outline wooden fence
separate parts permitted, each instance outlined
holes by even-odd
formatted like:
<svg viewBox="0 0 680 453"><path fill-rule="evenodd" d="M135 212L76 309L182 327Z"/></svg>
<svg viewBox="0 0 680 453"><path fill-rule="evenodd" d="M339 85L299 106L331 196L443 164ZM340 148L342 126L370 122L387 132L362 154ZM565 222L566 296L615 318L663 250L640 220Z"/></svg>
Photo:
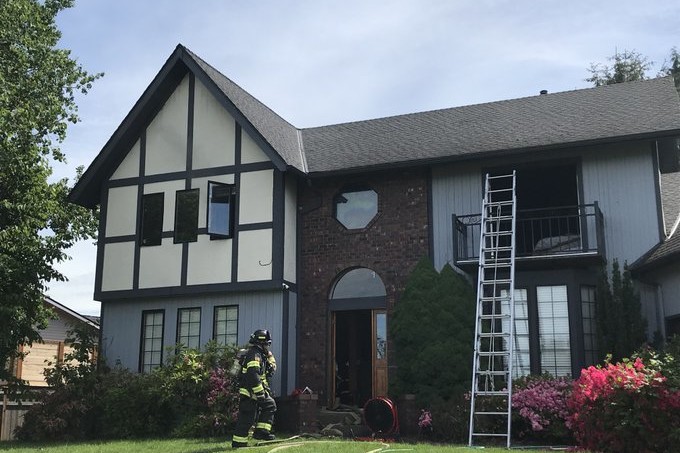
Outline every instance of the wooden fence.
<svg viewBox="0 0 680 453"><path fill-rule="evenodd" d="M22 399L21 401L8 395L7 391L5 389L2 393L2 409L0 413L0 441L14 440L14 430L22 424L24 415L35 402L33 399Z"/></svg>

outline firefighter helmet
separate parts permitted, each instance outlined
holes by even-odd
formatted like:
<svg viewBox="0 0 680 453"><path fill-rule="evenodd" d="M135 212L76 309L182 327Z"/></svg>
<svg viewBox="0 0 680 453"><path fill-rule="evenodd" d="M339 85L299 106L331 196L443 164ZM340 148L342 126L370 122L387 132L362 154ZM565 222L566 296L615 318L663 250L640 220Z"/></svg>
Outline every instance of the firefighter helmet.
<svg viewBox="0 0 680 453"><path fill-rule="evenodd" d="M270 346L272 342L271 337L269 331L265 329L258 329L252 334L251 334L249 342L252 344L254 344L266 346Z"/></svg>

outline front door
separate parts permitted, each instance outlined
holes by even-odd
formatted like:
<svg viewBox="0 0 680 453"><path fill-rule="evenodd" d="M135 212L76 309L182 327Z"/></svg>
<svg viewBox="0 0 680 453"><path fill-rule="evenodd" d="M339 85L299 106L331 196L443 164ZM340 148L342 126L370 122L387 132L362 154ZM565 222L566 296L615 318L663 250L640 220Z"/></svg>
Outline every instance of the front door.
<svg viewBox="0 0 680 453"><path fill-rule="evenodd" d="M362 407L370 398L387 395L387 331L386 296L384 284L376 272L366 268L355 268L340 274L335 283L330 297L329 304L331 325L328 393L330 406L346 405Z"/></svg>

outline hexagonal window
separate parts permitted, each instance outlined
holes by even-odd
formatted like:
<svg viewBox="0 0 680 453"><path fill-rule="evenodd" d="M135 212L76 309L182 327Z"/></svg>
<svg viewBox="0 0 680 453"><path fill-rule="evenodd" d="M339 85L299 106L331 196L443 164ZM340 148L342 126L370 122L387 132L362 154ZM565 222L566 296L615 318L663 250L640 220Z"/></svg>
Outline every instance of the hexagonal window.
<svg viewBox="0 0 680 453"><path fill-rule="evenodd" d="M346 229L358 229L365 228L378 213L378 195L373 189L355 189L344 191L334 197L334 216Z"/></svg>

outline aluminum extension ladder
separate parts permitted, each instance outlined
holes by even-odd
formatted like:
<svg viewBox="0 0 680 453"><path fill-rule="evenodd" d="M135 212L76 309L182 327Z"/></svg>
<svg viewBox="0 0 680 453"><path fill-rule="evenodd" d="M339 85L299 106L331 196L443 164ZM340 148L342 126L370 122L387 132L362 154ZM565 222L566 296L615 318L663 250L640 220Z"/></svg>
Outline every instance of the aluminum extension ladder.
<svg viewBox="0 0 680 453"><path fill-rule="evenodd" d="M469 446L480 445L481 438L497 438L505 438L508 449L511 443L511 418L513 362L515 245L515 227L516 205L515 188L516 178L514 170L512 174L499 176L486 175L485 192L482 205L475 336L469 430Z"/></svg>

